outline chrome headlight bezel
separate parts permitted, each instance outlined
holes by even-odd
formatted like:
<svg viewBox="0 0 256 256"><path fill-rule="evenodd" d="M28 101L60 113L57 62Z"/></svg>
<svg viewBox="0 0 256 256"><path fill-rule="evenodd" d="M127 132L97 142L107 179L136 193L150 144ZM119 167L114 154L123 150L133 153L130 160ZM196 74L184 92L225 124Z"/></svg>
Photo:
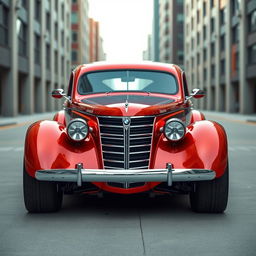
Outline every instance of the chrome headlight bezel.
<svg viewBox="0 0 256 256"><path fill-rule="evenodd" d="M70 139L74 141L79 142L85 140L88 135L89 131L89 129L88 125L86 121L80 118L75 118L70 121L67 127L67 134Z"/></svg>
<svg viewBox="0 0 256 256"><path fill-rule="evenodd" d="M181 119L175 118L170 118L166 123L164 127L164 133L166 138L171 141L175 142L179 141L183 139L186 133L186 128L184 124Z"/></svg>

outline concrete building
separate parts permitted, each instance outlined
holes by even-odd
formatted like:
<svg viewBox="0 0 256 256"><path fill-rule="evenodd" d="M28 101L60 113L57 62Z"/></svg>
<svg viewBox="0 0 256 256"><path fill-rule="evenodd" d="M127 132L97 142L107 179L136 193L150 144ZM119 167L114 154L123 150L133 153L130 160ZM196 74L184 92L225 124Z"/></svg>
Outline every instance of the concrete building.
<svg viewBox="0 0 256 256"><path fill-rule="evenodd" d="M70 19L71 8L69 0L46 0L42 1L38 0L33 1L23 0L0 0L0 100L0 116L15 116L18 114L30 114L37 112L51 111L60 107L61 101L54 101L51 97L51 91L55 88L64 88L67 84L67 79L70 73L70 58L71 54L70 43L70 30L71 26Z"/></svg>
<svg viewBox="0 0 256 256"><path fill-rule="evenodd" d="M72 14L71 18L72 34L72 65L75 66L79 64L88 63L89 61L89 28L88 7L88 0L72 0Z"/></svg>
<svg viewBox="0 0 256 256"><path fill-rule="evenodd" d="M159 55L159 43L160 39L159 34L159 4L159 0L154 0L153 3L153 24L152 31L151 44L150 49L151 47L151 60L154 61L158 61L160 60Z"/></svg>
<svg viewBox="0 0 256 256"><path fill-rule="evenodd" d="M90 18L89 21L89 61L92 62L98 61L102 61L106 59L106 56L104 52L103 45L103 40L101 36L100 35L100 29L99 22L94 20L95 19Z"/></svg>
<svg viewBox="0 0 256 256"><path fill-rule="evenodd" d="M184 20L183 11L183 0L159 0L159 7L156 2L155 8L159 9L159 21L155 20L156 23L159 22L159 61L162 62L173 63L183 67L183 60L184 56L183 49L183 18ZM155 32L157 35L157 23L155 26ZM157 17L156 13L154 17Z"/></svg>
<svg viewBox="0 0 256 256"><path fill-rule="evenodd" d="M204 109L230 112L249 113L256 113L256 11L256 0L196 0L185 0L185 23L184 27L185 31L185 70L187 75L187 79L191 88L199 88L203 89L207 92L207 96L202 100L196 102L197 107Z"/></svg>
<svg viewBox="0 0 256 256"><path fill-rule="evenodd" d="M153 59L152 53L153 55L152 44L152 40L151 35L148 35L147 42L147 50L144 50L143 53L143 60L147 61L147 60L149 61Z"/></svg>

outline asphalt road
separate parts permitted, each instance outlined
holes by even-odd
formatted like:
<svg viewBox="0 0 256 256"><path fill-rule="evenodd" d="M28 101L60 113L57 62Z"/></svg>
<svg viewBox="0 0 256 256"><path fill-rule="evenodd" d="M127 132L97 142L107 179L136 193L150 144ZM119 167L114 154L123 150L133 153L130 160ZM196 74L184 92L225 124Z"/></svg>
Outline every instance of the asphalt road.
<svg viewBox="0 0 256 256"><path fill-rule="evenodd" d="M227 130L229 141L230 189L229 203L225 214L196 214L190 210L188 196L157 197L152 199L142 196L108 196L104 198L88 198L84 196L65 196L62 211L52 214L28 214L23 206L22 179L23 142L27 125L10 128L0 128L0 166L0 256L43 256L47 255L76 256L125 256L150 255L155 256L178 255L214 256L212 255L256 256L256 172L255 168L256 150L256 125L220 118L215 115L208 118L219 121Z"/></svg>

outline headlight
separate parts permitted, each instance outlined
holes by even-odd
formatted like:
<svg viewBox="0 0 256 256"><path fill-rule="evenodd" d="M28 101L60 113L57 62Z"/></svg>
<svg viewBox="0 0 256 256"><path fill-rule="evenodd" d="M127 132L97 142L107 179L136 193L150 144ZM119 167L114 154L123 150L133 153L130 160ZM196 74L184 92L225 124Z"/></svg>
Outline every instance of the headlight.
<svg viewBox="0 0 256 256"><path fill-rule="evenodd" d="M185 126L181 120L176 118L169 119L166 123L164 130L165 135L169 140L174 141L178 141L182 139L184 137L186 128L185 127Z"/></svg>
<svg viewBox="0 0 256 256"><path fill-rule="evenodd" d="M81 141L85 139L87 137L88 133L88 126L85 120L78 118L77 119L73 119L68 125L67 130L68 135L72 140L77 141Z"/></svg>

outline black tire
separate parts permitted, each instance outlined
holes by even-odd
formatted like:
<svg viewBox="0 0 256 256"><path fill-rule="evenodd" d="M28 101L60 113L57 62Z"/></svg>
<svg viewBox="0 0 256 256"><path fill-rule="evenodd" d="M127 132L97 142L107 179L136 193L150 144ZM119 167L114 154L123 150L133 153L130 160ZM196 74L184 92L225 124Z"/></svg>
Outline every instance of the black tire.
<svg viewBox="0 0 256 256"><path fill-rule="evenodd" d="M190 193L190 202L192 210L199 213L223 213L227 206L228 199L229 177L229 170L228 164L224 174L219 178L209 181L196 182L194 191Z"/></svg>
<svg viewBox="0 0 256 256"><path fill-rule="evenodd" d="M39 213L54 212L59 211L62 205L63 192L58 190L58 184L51 182L39 181L34 178L30 176L24 168L23 173L23 188L24 200L25 206L28 212L33 213Z"/></svg>

